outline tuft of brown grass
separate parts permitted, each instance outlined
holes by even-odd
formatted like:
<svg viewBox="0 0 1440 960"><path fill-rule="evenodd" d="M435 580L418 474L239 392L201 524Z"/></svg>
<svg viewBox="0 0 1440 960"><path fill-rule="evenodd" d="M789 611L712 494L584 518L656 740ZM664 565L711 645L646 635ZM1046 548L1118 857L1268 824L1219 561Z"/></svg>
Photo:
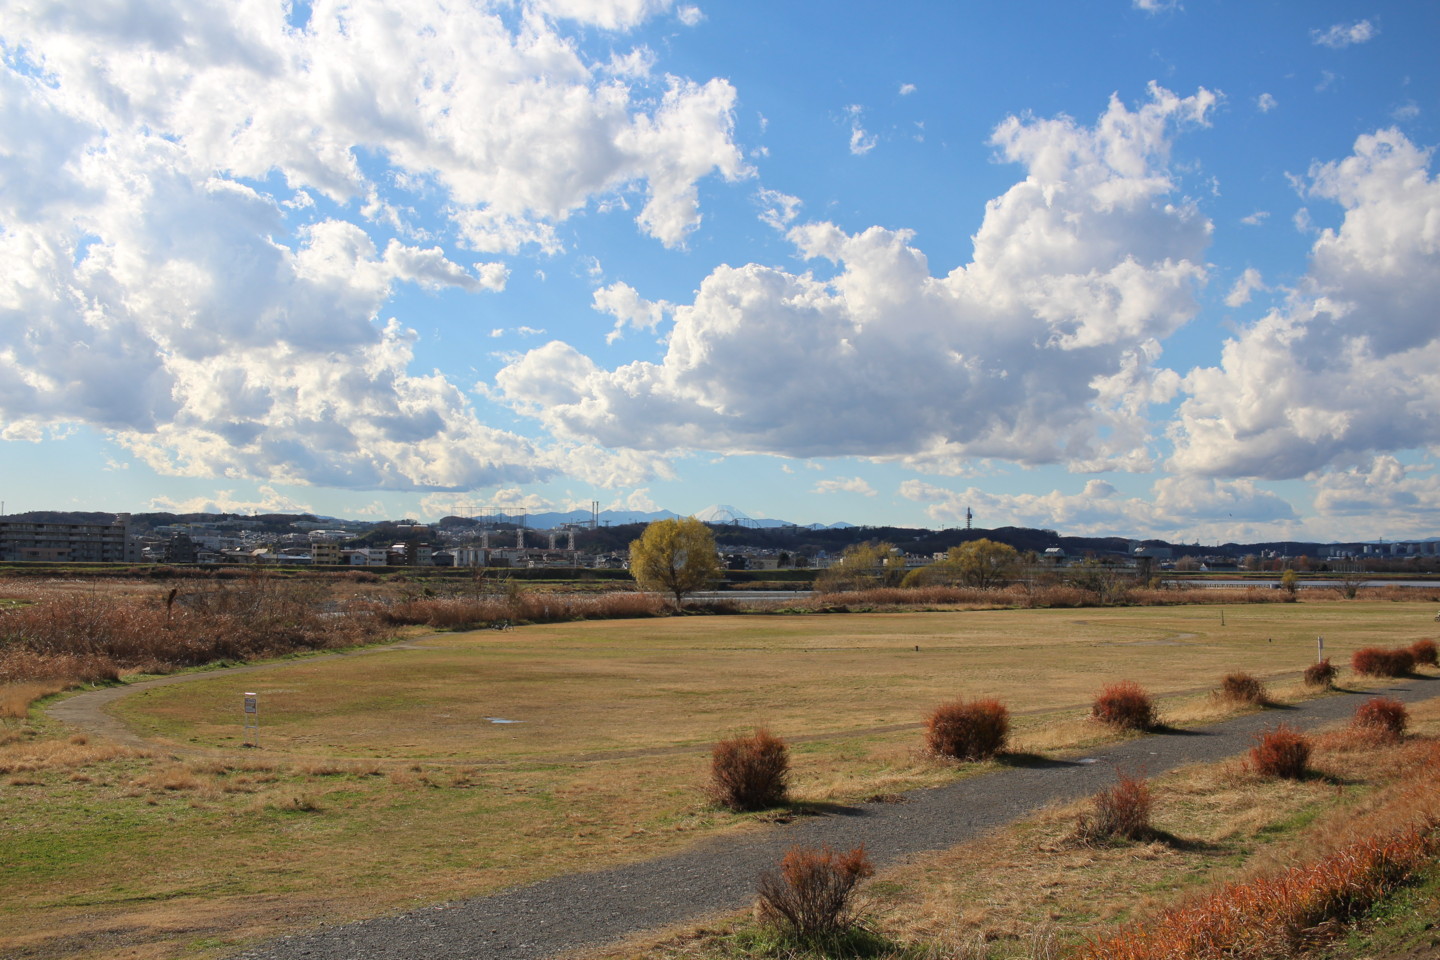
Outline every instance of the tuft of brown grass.
<svg viewBox="0 0 1440 960"><path fill-rule="evenodd" d="M1157 720L1156 709L1152 697L1138 684L1128 679L1107 685L1093 703L1091 715L1095 719L1120 729L1143 731L1155 727Z"/></svg>
<svg viewBox="0 0 1440 960"><path fill-rule="evenodd" d="M0 745L0 774L47 770L74 770L93 764L116 760L141 758L151 756L148 752L121 746L112 742L91 743L82 739L81 744L55 739L19 739Z"/></svg>
<svg viewBox="0 0 1440 960"><path fill-rule="evenodd" d="M28 717L30 706L36 701L44 697L61 692L70 685L66 682L57 680L11 683L0 686L0 718L24 719Z"/></svg>
<svg viewBox="0 0 1440 960"><path fill-rule="evenodd" d="M792 847L775 870L766 871L759 877L757 910L762 920L780 926L797 937L808 940L836 935L852 928L857 919L854 907L854 894L859 882L875 873L862 845L844 853L838 853L827 846L820 848Z"/></svg>
<svg viewBox="0 0 1440 960"><path fill-rule="evenodd" d="M717 742L712 752L710 793L717 803L734 811L753 811L781 805L787 799L790 763L788 748L784 741L762 728L757 728L752 735L735 737Z"/></svg>
<svg viewBox="0 0 1440 960"><path fill-rule="evenodd" d="M1264 731L1257 735L1257 742L1249 754L1249 766L1262 776L1298 779L1305 775L1312 747L1310 739L1293 727L1283 723L1272 730Z"/></svg>
<svg viewBox="0 0 1440 960"><path fill-rule="evenodd" d="M1246 672L1236 672L1227 675L1223 678L1218 692L1220 697L1228 702L1257 706L1263 706L1269 701L1264 683Z"/></svg>
<svg viewBox="0 0 1440 960"><path fill-rule="evenodd" d="M986 760L1004 749L1009 737L1009 716L1007 708L996 699L979 699L971 701L958 700L938 705L926 719L926 746L931 753L943 757L968 761Z"/></svg>
<svg viewBox="0 0 1440 960"><path fill-rule="evenodd" d="M1147 779L1119 770L1115 785L1095 795L1092 799L1092 809L1079 818L1075 833L1076 839L1083 843L1097 843L1115 839L1137 840L1146 837L1151 831L1151 813L1153 805L1153 795Z"/></svg>
<svg viewBox="0 0 1440 960"><path fill-rule="evenodd" d="M1408 722L1408 711L1403 703L1392 698L1382 697L1375 697L1360 705L1356 710L1352 718L1352 726L1377 739L1393 742L1403 738Z"/></svg>
<svg viewBox="0 0 1440 960"><path fill-rule="evenodd" d="M1326 688L1333 687L1338 671L1327 657L1307 667L1304 672L1303 679L1306 686Z"/></svg>
<svg viewBox="0 0 1440 960"><path fill-rule="evenodd" d="M1437 645L1433 640L1422 639L1416 641L1410 645L1409 650L1416 665L1440 666L1440 650L1437 650Z"/></svg>

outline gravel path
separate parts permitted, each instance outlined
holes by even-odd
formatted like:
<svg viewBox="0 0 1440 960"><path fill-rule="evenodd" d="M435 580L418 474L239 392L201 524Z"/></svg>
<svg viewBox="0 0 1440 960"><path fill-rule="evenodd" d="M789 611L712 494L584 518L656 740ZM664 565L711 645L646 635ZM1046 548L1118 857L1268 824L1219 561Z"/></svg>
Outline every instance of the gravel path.
<svg viewBox="0 0 1440 960"><path fill-rule="evenodd" d="M906 795L905 802L862 804L746 834L707 840L677 855L607 870L564 876L490 896L284 938L237 955L234 960L539 960L571 950L608 943L630 934L697 919L713 912L742 908L752 900L756 875L775 864L791 844L826 844L845 850L863 842L876 866L890 865L909 855L951 847L1050 804L1087 796L1113 783L1116 767L1157 775L1181 765L1222 760L1248 748L1256 731L1283 721L1304 729L1347 717L1365 697L1380 694L1415 702L1440 693L1440 680L1414 677L1365 694L1347 693L1265 711L1199 729L1154 734L1101 749L1077 760L1020 762L1000 772Z"/></svg>

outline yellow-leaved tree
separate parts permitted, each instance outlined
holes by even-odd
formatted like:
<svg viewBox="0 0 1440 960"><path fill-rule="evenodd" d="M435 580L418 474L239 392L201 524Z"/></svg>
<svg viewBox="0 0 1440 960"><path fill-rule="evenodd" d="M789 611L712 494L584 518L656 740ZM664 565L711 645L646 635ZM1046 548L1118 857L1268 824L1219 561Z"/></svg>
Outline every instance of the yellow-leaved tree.
<svg viewBox="0 0 1440 960"><path fill-rule="evenodd" d="M673 594L677 610L681 607L685 596L709 585L720 578L722 571L713 534L709 527L693 517L655 521L648 525L641 537L630 544L630 572L643 589Z"/></svg>
<svg viewBox="0 0 1440 960"><path fill-rule="evenodd" d="M1020 559L1017 551L1009 545L982 538L962 544L948 551L948 560L955 565L961 579L966 585L986 589L998 586L1016 574Z"/></svg>

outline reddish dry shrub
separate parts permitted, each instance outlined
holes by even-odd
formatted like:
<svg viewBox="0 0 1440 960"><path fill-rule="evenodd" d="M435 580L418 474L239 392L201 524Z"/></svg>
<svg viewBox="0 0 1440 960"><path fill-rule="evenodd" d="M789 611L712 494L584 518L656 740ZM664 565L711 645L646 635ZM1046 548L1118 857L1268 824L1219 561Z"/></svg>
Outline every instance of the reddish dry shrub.
<svg viewBox="0 0 1440 960"><path fill-rule="evenodd" d="M846 853L838 853L827 846L818 849L795 846L788 851L776 870L765 871L759 879L757 888L759 913L765 921L786 927L796 936L807 939L841 933L855 924L854 892L861 880L872 875L874 871L862 845Z"/></svg>
<svg viewBox="0 0 1440 960"><path fill-rule="evenodd" d="M757 728L751 736L739 736L718 742L712 751L711 792L716 802L734 811L751 811L776 806L785 802L788 790L789 758L787 745L764 728Z"/></svg>
<svg viewBox="0 0 1440 960"><path fill-rule="evenodd" d="M957 700L937 706L926 720L926 741L928 749L935 755L969 761L983 760L993 756L1004 748L1009 736L1008 710L999 701L992 699L979 699L972 701Z"/></svg>
<svg viewBox="0 0 1440 960"><path fill-rule="evenodd" d="M252 574L240 585L226 583L188 588L169 606L163 599L67 594L0 611L0 682L63 680L72 683L114 680L123 669L169 670L224 660L246 660L304 650L351 646L380 638L382 626L364 610L327 608L325 590L308 584L283 582Z"/></svg>
<svg viewBox="0 0 1440 960"><path fill-rule="evenodd" d="M1263 604L1293 602L1294 598L1288 592L1254 587L1217 587L1191 587L1137 588L1131 591L1129 600L1138 605L1157 606L1208 604L1212 605L1244 603L1251 604Z"/></svg>
<svg viewBox="0 0 1440 960"><path fill-rule="evenodd" d="M1359 675L1379 677L1404 677L1414 669L1415 659L1410 649L1402 648L1386 649L1375 647L1365 647L1352 652L1352 669Z"/></svg>
<svg viewBox="0 0 1440 960"><path fill-rule="evenodd" d="M1155 705L1149 694L1134 681L1125 680L1107 685L1092 704L1092 718L1118 728L1133 730L1147 730L1155 726L1157 719Z"/></svg>
<svg viewBox="0 0 1440 960"><path fill-rule="evenodd" d="M1238 672L1226 675L1222 680L1219 693L1222 698L1231 702L1255 705L1264 705L1267 701L1266 688L1262 682L1247 673Z"/></svg>
<svg viewBox="0 0 1440 960"><path fill-rule="evenodd" d="M1360 705L1356 710L1352 719L1352 726L1386 741L1395 741L1403 737L1408 723L1408 712L1404 704L1392 698L1384 697L1375 697Z"/></svg>
<svg viewBox="0 0 1440 960"><path fill-rule="evenodd" d="M1433 640L1423 639L1414 642L1409 648L1415 665L1440 666L1440 651L1437 651L1437 645Z"/></svg>
<svg viewBox="0 0 1440 960"><path fill-rule="evenodd" d="M1265 776L1298 779L1304 776L1311 751L1311 743L1308 737L1294 728L1282 723L1277 728L1257 734L1257 743L1249 753L1250 765L1257 773Z"/></svg>
<svg viewBox="0 0 1440 960"><path fill-rule="evenodd" d="M1328 657L1306 667L1304 674L1304 682L1307 686L1327 688L1333 686L1338 672Z"/></svg>
<svg viewBox="0 0 1440 960"><path fill-rule="evenodd" d="M391 625L424 625L442 629L470 629L493 624L518 622L545 623L592 619L624 619L659 616L665 608L665 600L655 595L628 591L591 595L580 595L533 590L512 590L505 593L422 597L418 596L390 603L372 602L369 606L384 623Z"/></svg>
<svg viewBox="0 0 1440 960"><path fill-rule="evenodd" d="M1104 937L1091 940L1072 955L1072 960L1157 960L1289 956L1297 952L1316 931L1354 917L1427 866L1440 850L1440 837L1431 818L1417 826L1347 844L1322 859L1242 883L1226 885L1211 895L1168 909L1149 922L1127 925Z"/></svg>
<svg viewBox="0 0 1440 960"><path fill-rule="evenodd" d="M1148 835L1150 828L1150 816L1153 804L1152 792L1146 779L1120 771L1115 785L1095 795L1092 799L1093 809L1081 817L1076 829L1076 837L1083 842L1093 843L1116 838L1135 840Z"/></svg>

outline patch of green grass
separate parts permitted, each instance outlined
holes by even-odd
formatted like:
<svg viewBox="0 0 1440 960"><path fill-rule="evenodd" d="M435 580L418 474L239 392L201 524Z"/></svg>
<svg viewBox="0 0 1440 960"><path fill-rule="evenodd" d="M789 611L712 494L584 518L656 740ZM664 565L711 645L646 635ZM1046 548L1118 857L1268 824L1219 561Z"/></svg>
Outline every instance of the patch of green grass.
<svg viewBox="0 0 1440 960"><path fill-rule="evenodd" d="M1315 954L1316 960L1419 960L1440 955L1440 864L1434 864L1410 886L1403 887L1376 905L1363 917L1357 920L1344 939Z"/></svg>

